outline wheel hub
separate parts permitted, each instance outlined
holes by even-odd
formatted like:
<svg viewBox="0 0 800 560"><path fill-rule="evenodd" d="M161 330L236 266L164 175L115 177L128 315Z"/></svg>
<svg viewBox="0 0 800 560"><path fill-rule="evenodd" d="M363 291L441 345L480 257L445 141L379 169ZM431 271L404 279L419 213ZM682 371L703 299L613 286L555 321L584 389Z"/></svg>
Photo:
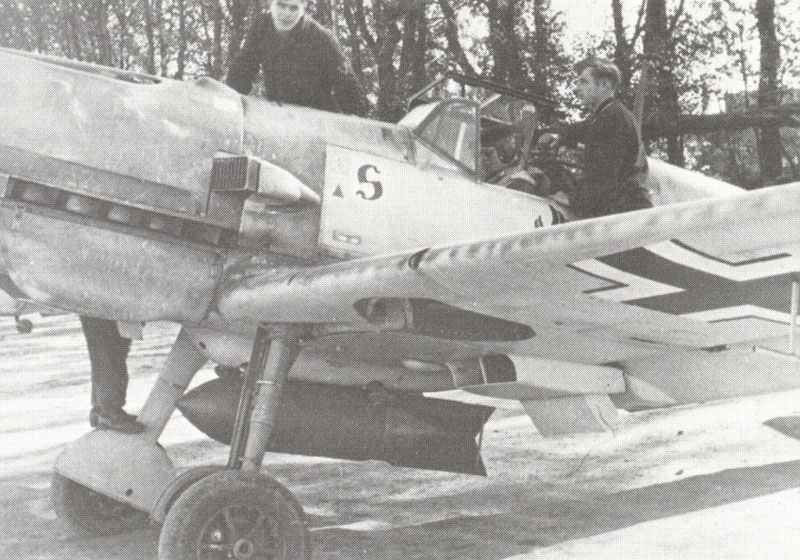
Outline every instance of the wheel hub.
<svg viewBox="0 0 800 560"><path fill-rule="evenodd" d="M274 521L271 517L270 512L257 508L238 505L230 505L218 511L204 531L205 536L201 538L201 552L199 556L200 560L240 560L269 559L276 557L277 538L275 532Z"/></svg>
<svg viewBox="0 0 800 560"><path fill-rule="evenodd" d="M254 543L249 539L242 538L238 540L233 547L233 552L235 560L248 560L253 557L256 548Z"/></svg>

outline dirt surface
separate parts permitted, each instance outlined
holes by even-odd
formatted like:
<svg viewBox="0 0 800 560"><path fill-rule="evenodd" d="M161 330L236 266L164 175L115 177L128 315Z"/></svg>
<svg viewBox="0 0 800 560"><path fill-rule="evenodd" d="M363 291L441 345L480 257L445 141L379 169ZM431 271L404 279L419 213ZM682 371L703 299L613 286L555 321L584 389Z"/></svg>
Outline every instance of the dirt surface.
<svg viewBox="0 0 800 560"><path fill-rule="evenodd" d="M800 440L800 391L713 404L627 416L616 433L543 441L515 403L504 403L487 426L483 453L490 476L483 478L395 468L378 462L358 463L269 455L267 469L293 491L307 512L318 559L415 559L674 558L793 558L800 543ZM156 559L157 527L111 538L85 538L64 529L48 502L51 467L62 446L88 430L89 389L88 360L77 320L70 316L39 319L32 335L17 334L11 321L2 321L0 331L0 559ZM129 363L132 375L128 409L135 412L141 406L178 330L172 325L148 325L144 340L135 342ZM177 465L224 463L227 449L208 440L176 415L161 440ZM214 375L205 369L197 382Z"/></svg>

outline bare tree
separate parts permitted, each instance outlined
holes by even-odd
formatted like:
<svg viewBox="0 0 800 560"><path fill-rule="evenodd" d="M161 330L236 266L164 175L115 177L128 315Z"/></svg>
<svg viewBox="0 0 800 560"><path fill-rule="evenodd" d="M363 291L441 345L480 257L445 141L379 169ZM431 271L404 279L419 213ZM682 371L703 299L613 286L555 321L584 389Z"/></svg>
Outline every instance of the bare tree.
<svg viewBox="0 0 800 560"><path fill-rule="evenodd" d="M760 63L760 74L758 96L758 106L761 108L779 105L779 90L778 73L780 65L780 48L777 38L775 23L775 0L756 0L756 15L761 46ZM758 148L762 179L767 184L771 183L782 174L782 149L780 131L777 126L762 127L758 139Z"/></svg>
<svg viewBox="0 0 800 560"><path fill-rule="evenodd" d="M643 30L643 21L647 0L642 0L637 19L629 38L627 27L624 22L622 0L612 0L612 10L614 26L614 61L621 73L621 92L624 98L629 98L634 66L635 45L640 38Z"/></svg>
<svg viewBox="0 0 800 560"><path fill-rule="evenodd" d="M113 10L117 20L118 25L117 38L117 66L123 69L129 68L133 51L133 37L131 31L131 23L134 16L135 2L129 2L126 0L116 0L113 5Z"/></svg>
<svg viewBox="0 0 800 560"><path fill-rule="evenodd" d="M439 5L442 11L444 19L444 32L447 42L448 50L455 60L463 73L470 76L477 76L478 73L470 62L461 44L458 34L458 25L455 10L450 0L439 0Z"/></svg>
<svg viewBox="0 0 800 560"><path fill-rule="evenodd" d="M428 40L426 10L425 2L416 2L410 8L403 19L403 27L402 46L400 58L399 74L403 80L401 93L405 96L409 93L416 91L423 87L426 79L425 72L425 58Z"/></svg>
<svg viewBox="0 0 800 560"><path fill-rule="evenodd" d="M652 96L646 102L644 110L646 121L649 113L659 112L663 118L677 120L681 112L679 102L678 93L672 72L673 62L672 39L671 34L683 10L683 0L674 13L672 19L668 18L665 0L648 0L646 8L645 33L643 39L645 60L651 69L652 79L655 86ZM668 157L670 162L677 165L684 165L683 145L680 136L676 134L666 135ZM648 101L652 106L652 110L648 111L647 106Z"/></svg>
<svg viewBox="0 0 800 560"><path fill-rule="evenodd" d="M498 82L520 87L527 81L524 76L521 58L521 47L517 30L517 26L520 20L520 12L522 3L518 0L487 0L489 27L489 43L493 58L492 78Z"/></svg>
<svg viewBox="0 0 800 560"><path fill-rule="evenodd" d="M156 69L155 55L156 49L155 24L153 10L153 6L150 0L142 0L143 4L143 16L147 46L146 71L151 74L156 74Z"/></svg>
<svg viewBox="0 0 800 560"><path fill-rule="evenodd" d="M354 73L363 84L365 81L364 70L364 63L362 55L362 41L359 30L359 25L353 10L353 6L351 0L344 0L342 3L342 10L349 37L348 45L350 48L350 58Z"/></svg>

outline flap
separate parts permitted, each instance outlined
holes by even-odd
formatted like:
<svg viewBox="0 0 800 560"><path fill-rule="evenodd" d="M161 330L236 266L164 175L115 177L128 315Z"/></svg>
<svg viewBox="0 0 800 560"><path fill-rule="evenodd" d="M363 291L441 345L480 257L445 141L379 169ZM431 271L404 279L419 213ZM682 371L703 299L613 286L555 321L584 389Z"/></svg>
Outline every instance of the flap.
<svg viewBox="0 0 800 560"><path fill-rule="evenodd" d="M583 396L569 397L539 401L522 401L523 406L539 432L545 437L554 437L567 434L611 431L618 418L618 413L608 395L581 395Z"/></svg>

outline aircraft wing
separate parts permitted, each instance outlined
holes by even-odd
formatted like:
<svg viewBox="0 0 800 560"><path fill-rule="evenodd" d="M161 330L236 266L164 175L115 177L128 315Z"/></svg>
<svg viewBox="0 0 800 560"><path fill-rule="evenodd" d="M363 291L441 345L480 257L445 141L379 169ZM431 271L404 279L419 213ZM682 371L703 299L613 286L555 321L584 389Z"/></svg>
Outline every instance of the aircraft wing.
<svg viewBox="0 0 800 560"><path fill-rule="evenodd" d="M439 302L461 309L526 325L537 333L581 332L624 341L634 334L641 340L659 344L704 347L763 338L770 333L746 321L756 314L771 324L788 312L788 277L800 271L800 183L725 198L698 201L570 223L494 239L415 250L406 253L353 260L319 267L265 268L255 257L230 270L217 305L224 317L269 322L333 323L374 330L382 326L365 315L370 299L417 298ZM745 328L731 328L737 309L744 314ZM585 362L608 362L607 356L582 356Z"/></svg>
<svg viewBox="0 0 800 560"><path fill-rule="evenodd" d="M602 395L606 411L611 404L607 396L634 381L604 366L644 357L696 351L709 354L730 345L787 336L792 283L800 269L800 183L722 198L697 201L558 225L499 238L427 248L316 267L267 268L254 257L230 269L218 300L218 311L228 320L250 322L291 322L333 326L348 334L331 335L329 345L320 342L317 351L393 360L413 359L447 364L490 353L512 356L518 368L525 359L532 381L521 394L519 385L493 391L471 388L490 396L508 396L522 400L540 431L556 434L581 429L564 425L563 418L597 417L596 404L581 398L582 412L573 410L574 400L552 409L546 403L567 395ZM701 395L698 380L683 400L651 391L653 402L672 403L729 396L742 388L759 393L771 373L758 377L748 372L746 381L735 378L723 392L719 379L707 381L711 388ZM541 405L538 412L527 405L535 401Z"/></svg>

